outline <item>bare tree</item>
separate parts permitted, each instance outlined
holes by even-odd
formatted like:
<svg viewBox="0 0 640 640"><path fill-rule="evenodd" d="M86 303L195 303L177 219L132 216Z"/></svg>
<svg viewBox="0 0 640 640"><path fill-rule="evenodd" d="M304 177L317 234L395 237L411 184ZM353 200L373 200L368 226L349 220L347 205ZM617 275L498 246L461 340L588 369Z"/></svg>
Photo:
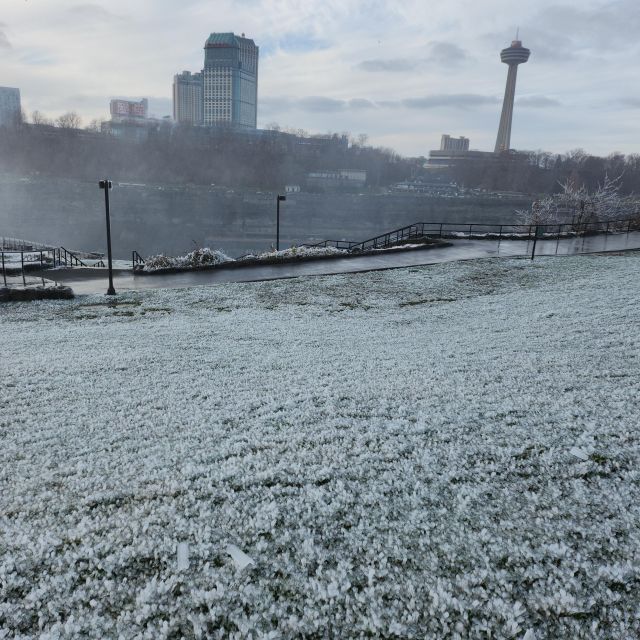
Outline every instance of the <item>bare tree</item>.
<svg viewBox="0 0 640 640"><path fill-rule="evenodd" d="M46 115L39 111L36 110L32 112L31 118L34 125L51 125L52 122Z"/></svg>
<svg viewBox="0 0 640 640"><path fill-rule="evenodd" d="M81 117L75 112L71 111L66 113L62 115L56 119L56 124L59 128L68 129L76 129L80 128L81 124Z"/></svg>

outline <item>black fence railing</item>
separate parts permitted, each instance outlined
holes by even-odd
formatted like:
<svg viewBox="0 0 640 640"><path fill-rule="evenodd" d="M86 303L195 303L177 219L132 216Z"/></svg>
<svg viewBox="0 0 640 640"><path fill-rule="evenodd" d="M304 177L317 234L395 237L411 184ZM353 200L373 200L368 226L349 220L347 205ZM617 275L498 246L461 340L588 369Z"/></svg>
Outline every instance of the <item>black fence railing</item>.
<svg viewBox="0 0 640 640"><path fill-rule="evenodd" d="M145 264L145 260L137 251L133 250L132 253L132 267L134 271L137 269L141 268Z"/></svg>
<svg viewBox="0 0 640 640"><path fill-rule="evenodd" d="M387 232L363 241L327 240L317 243L304 245L312 247L333 247L353 252L359 252L387 248L420 239L428 238L451 239L461 238L476 239L526 239L541 238L550 239L567 238L592 234L625 233L640 229L640 217L626 219L595 222L540 224L494 224L472 223L430 222L419 222Z"/></svg>
<svg viewBox="0 0 640 640"><path fill-rule="evenodd" d="M28 245L33 248L26 250L24 247L19 249L0 248L0 263L3 284L7 286L9 277L14 276L21 276L24 283L25 281L25 273L29 271L47 268L53 266L55 258L53 249L34 249L32 245Z"/></svg>
<svg viewBox="0 0 640 640"><path fill-rule="evenodd" d="M82 260L73 252L68 250L63 247L58 247L54 253L54 266L79 266L86 267L90 266Z"/></svg>
<svg viewBox="0 0 640 640"><path fill-rule="evenodd" d="M0 254L0 266L3 284L7 287L9 278L19 276L24 281L27 272L62 266L73 267L106 267L104 262L100 257L96 262L91 264L82 259L74 252L70 251L63 247L52 247L47 245L11 238L4 237L1 241Z"/></svg>

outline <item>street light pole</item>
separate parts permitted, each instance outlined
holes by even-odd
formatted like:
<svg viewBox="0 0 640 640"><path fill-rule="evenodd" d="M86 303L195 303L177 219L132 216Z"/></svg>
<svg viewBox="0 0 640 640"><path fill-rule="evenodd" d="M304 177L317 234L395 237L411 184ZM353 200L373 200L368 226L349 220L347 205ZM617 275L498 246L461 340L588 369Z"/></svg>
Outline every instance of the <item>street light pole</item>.
<svg viewBox="0 0 640 640"><path fill-rule="evenodd" d="M112 262L111 234L110 223L109 191L112 187L112 182L107 179L99 181L99 187L104 190L105 194L106 229L107 237L108 269L109 284L106 296L107 295L116 295L116 293L113 285Z"/></svg>
<svg viewBox="0 0 640 640"><path fill-rule="evenodd" d="M286 201L286 196L278 194L277 197L277 210L276 233L276 251L279 251L280 219L280 201Z"/></svg>

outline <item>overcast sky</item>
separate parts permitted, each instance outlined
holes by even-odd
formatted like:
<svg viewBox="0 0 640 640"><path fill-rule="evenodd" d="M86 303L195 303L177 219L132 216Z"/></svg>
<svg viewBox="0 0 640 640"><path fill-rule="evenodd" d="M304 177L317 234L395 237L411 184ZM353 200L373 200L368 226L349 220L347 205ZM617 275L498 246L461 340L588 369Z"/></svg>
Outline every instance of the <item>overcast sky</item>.
<svg viewBox="0 0 640 640"><path fill-rule="evenodd" d="M640 37L640 2L636 0L520 0L315 0L118 0L83 2L63 0L0 0L0 85L20 87L25 111L39 110L52 117L73 109L87 122L94 118L107 119L110 97L150 98L151 110L158 116L171 114L171 85L174 72L203 68L203 45L210 31L245 32L260 48L258 127L274 122L314 133L332 131L368 134L371 144L388 146L405 155L427 155L430 148L438 148L441 133L469 136L472 148L493 150L507 69L499 60L499 49L509 45L519 25L522 43L532 51L529 62L519 68L512 139L513 148L561 152L579 147L596 154L640 152Z"/></svg>

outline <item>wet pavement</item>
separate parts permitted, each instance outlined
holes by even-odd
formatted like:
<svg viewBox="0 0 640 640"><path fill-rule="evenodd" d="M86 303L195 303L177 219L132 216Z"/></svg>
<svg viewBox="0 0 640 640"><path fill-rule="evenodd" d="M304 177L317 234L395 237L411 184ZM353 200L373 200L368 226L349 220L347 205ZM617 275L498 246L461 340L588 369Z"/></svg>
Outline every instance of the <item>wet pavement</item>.
<svg viewBox="0 0 640 640"><path fill-rule="evenodd" d="M444 263L453 261L492 257L506 257L530 255L533 245L533 240L462 240L451 240L451 246L435 247L414 250L381 252L374 255L346 258L337 258L270 265L258 265L153 275L140 275L128 270L114 270L114 286L117 291L125 291L161 288L181 288L233 282L247 282L317 275L329 275ZM563 255L617 251L640 248L640 231L626 234L614 234L555 240L538 240L536 247L536 256ZM44 272L46 278L72 287L76 294L100 293L107 289L107 269L70 268Z"/></svg>

